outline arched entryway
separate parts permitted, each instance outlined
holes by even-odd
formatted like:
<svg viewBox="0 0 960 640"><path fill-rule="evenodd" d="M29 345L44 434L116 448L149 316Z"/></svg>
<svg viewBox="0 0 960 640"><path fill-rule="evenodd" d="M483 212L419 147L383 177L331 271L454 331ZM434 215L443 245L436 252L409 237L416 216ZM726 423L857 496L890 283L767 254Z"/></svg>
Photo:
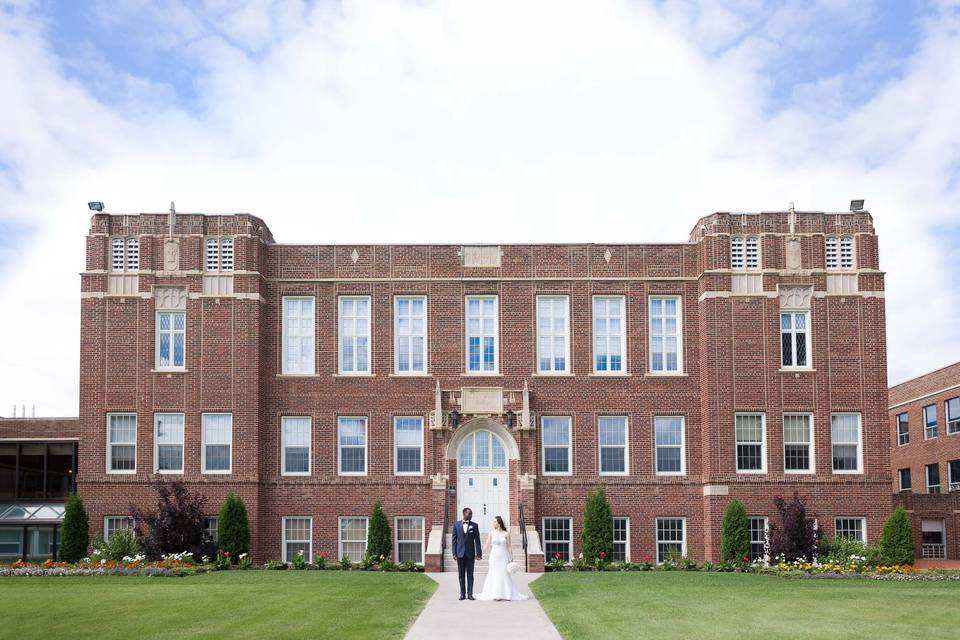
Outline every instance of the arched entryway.
<svg viewBox="0 0 960 640"><path fill-rule="evenodd" d="M457 466L457 516L466 507L471 508L482 533L489 531L493 517L500 514L508 528L511 522L510 503L509 460L518 458L518 449L511 435L502 425L488 420L478 420L461 427L450 442L447 457L455 459Z"/></svg>

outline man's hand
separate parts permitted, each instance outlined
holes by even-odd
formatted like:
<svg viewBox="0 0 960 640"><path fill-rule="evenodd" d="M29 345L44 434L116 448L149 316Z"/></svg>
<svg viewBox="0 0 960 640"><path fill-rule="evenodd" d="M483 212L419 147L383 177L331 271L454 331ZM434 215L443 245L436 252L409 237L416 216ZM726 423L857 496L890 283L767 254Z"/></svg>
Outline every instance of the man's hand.
<svg viewBox="0 0 960 640"><path fill-rule="evenodd" d="M483 557L482 554L479 554L477 557L477 559L482 560Z"/></svg>

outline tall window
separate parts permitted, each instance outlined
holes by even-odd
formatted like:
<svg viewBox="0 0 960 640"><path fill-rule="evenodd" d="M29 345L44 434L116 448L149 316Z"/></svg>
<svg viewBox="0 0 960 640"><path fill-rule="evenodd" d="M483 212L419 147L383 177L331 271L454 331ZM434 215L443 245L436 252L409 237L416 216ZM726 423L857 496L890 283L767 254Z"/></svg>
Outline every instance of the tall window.
<svg viewBox="0 0 960 640"><path fill-rule="evenodd" d="M611 561L623 563L629 561L630 556L629 551L629 518L625 517L613 517L613 552Z"/></svg>
<svg viewBox="0 0 960 640"><path fill-rule="evenodd" d="M759 239L756 237L731 237L731 270L738 271L754 271L759 269L760 262L759 253Z"/></svg>
<svg viewBox="0 0 960 640"><path fill-rule="evenodd" d="M285 416L281 418L282 444L282 475L291 475L296 476L309 475L311 470L311 441L312 421L311 417L291 416Z"/></svg>
<svg viewBox="0 0 960 640"><path fill-rule="evenodd" d="M202 415L202 465L203 473L209 473L222 474L231 472L232 464L232 413L211 413Z"/></svg>
<svg viewBox="0 0 960 640"><path fill-rule="evenodd" d="M175 312L157 312L157 342L156 369L181 369L185 367L185 312L179 311Z"/></svg>
<svg viewBox="0 0 960 640"><path fill-rule="evenodd" d="M548 417L544 416L542 420L543 471L544 475L569 475L571 471L571 417Z"/></svg>
<svg viewBox="0 0 960 640"><path fill-rule="evenodd" d="M947 400L946 405L947 433L952 434L960 432L960 397Z"/></svg>
<svg viewBox="0 0 960 640"><path fill-rule="evenodd" d="M949 491L955 491L960 490L960 460L952 460L947 463L948 467L948 471Z"/></svg>
<svg viewBox="0 0 960 640"><path fill-rule="evenodd" d="M551 561L558 557L565 562L571 561L572 553L572 522L570 518L560 518L548 517L543 519L543 532L545 559Z"/></svg>
<svg viewBox="0 0 960 640"><path fill-rule="evenodd" d="M283 562L291 562L301 553L307 562L312 562L312 517L286 517L282 519L284 547L283 552Z"/></svg>
<svg viewBox="0 0 960 640"><path fill-rule="evenodd" d="M111 270L114 272L137 272L139 269L139 242L137 238L113 238L111 244Z"/></svg>
<svg viewBox="0 0 960 640"><path fill-rule="evenodd" d="M854 267L854 242L852 237L845 236L843 237L827 237L825 241L825 256L826 268L831 271L840 270L852 270Z"/></svg>
<svg viewBox="0 0 960 640"><path fill-rule="evenodd" d="M656 518L657 564L662 563L672 557L686 557L685 518Z"/></svg>
<svg viewBox="0 0 960 640"><path fill-rule="evenodd" d="M395 474L400 475L422 475L423 471L422 463L423 455L423 417L395 417L394 422L394 446Z"/></svg>
<svg viewBox="0 0 960 640"><path fill-rule="evenodd" d="M759 561L763 561L767 559L767 518L763 517L750 517L748 521L749 527L750 539L749 558L751 562Z"/></svg>
<svg viewBox="0 0 960 640"><path fill-rule="evenodd" d="M627 475L627 418L623 416L600 416L598 420L599 459L600 475Z"/></svg>
<svg viewBox="0 0 960 640"><path fill-rule="evenodd" d="M933 463L925 466L926 476L927 493L932 494L940 494L940 482L939 463Z"/></svg>
<svg viewBox="0 0 960 640"><path fill-rule="evenodd" d="M680 296L667 297L651 296L649 300L650 310L650 372L655 373L678 373L682 371L682 342Z"/></svg>
<svg viewBox="0 0 960 640"><path fill-rule="evenodd" d="M625 370L624 354L625 350L625 300L623 296L593 296L593 315L594 373L619 373Z"/></svg>
<svg viewBox="0 0 960 640"><path fill-rule="evenodd" d="M813 448L812 416L808 414L785 414L784 419L784 470L788 473L814 472Z"/></svg>
<svg viewBox="0 0 960 640"><path fill-rule="evenodd" d="M136 469L136 414L108 414L107 419L107 471L113 473L134 473Z"/></svg>
<svg viewBox="0 0 960 640"><path fill-rule="evenodd" d="M898 445L902 446L909 443L909 413L902 413L897 416L897 423Z"/></svg>
<svg viewBox="0 0 960 640"><path fill-rule="evenodd" d="M809 329L809 312L781 312L781 365L786 368L804 368L809 367L810 334Z"/></svg>
<svg viewBox="0 0 960 640"><path fill-rule="evenodd" d="M831 418L833 473L861 473L861 468L860 414L834 414Z"/></svg>
<svg viewBox="0 0 960 640"><path fill-rule="evenodd" d="M409 561L419 564L423 564L424 542L424 517L397 517L395 521L396 541L395 556L398 563Z"/></svg>
<svg viewBox="0 0 960 640"><path fill-rule="evenodd" d="M569 296L537 296L536 301L537 325L537 372L542 374L549 373L569 373L569 342L568 338Z"/></svg>
<svg viewBox="0 0 960 640"><path fill-rule="evenodd" d="M424 374L427 369L427 333L426 296L396 296L394 302L395 372L399 374Z"/></svg>
<svg viewBox="0 0 960 640"><path fill-rule="evenodd" d="M370 361L370 296L339 296L339 322L340 350L339 357L341 374L371 374Z"/></svg>
<svg viewBox="0 0 960 640"><path fill-rule="evenodd" d="M758 413L754 414L736 414L735 419L736 454L737 472L744 473L766 473L765 428L765 415Z"/></svg>
<svg viewBox="0 0 960 640"><path fill-rule="evenodd" d="M854 518L844 517L835 519L835 537L838 539L846 539L865 543L865 522L863 518Z"/></svg>
<svg viewBox="0 0 960 640"><path fill-rule="evenodd" d="M113 534L121 530L127 530L132 531L134 527L133 519L127 516L106 516L104 519L104 541L108 541Z"/></svg>
<svg viewBox="0 0 960 640"><path fill-rule="evenodd" d="M159 473L183 473L184 421L184 413L156 413L155 418L155 432L154 436L155 444L154 456L155 464L155 471Z"/></svg>
<svg viewBox="0 0 960 640"><path fill-rule="evenodd" d="M937 421L937 406L934 404L922 408L924 427L924 439L927 440L936 438L938 426Z"/></svg>
<svg viewBox="0 0 960 640"><path fill-rule="evenodd" d="M367 417L339 417L338 422L339 456L339 475L367 475Z"/></svg>
<svg viewBox="0 0 960 640"><path fill-rule="evenodd" d="M656 471L657 475L682 475L685 471L684 438L684 418L680 416L658 416L654 418Z"/></svg>
<svg viewBox="0 0 960 640"><path fill-rule="evenodd" d="M315 373L314 356L315 299L313 297L287 296L283 298L283 318L282 322L283 332L282 341L283 345L282 368L283 374L298 375L311 374Z"/></svg>
<svg viewBox="0 0 960 640"><path fill-rule="evenodd" d="M206 536L215 543L218 542L218 516L209 516L204 519L204 531Z"/></svg>
<svg viewBox="0 0 960 640"><path fill-rule="evenodd" d="M899 470L899 485L900 491L910 491L912 488L911 468L903 468Z"/></svg>
<svg viewBox="0 0 960 640"><path fill-rule="evenodd" d="M233 271L234 267L234 242L232 238L207 238L205 245L205 263L206 271L211 272L226 272Z"/></svg>
<svg viewBox="0 0 960 640"><path fill-rule="evenodd" d="M466 369L468 373L496 373L498 360L498 298L494 296L467 296L465 300L466 316Z"/></svg>
<svg viewBox="0 0 960 640"><path fill-rule="evenodd" d="M353 562L361 562L366 555L368 518L364 517L341 517L339 521L340 536L339 541L339 557L348 559Z"/></svg>

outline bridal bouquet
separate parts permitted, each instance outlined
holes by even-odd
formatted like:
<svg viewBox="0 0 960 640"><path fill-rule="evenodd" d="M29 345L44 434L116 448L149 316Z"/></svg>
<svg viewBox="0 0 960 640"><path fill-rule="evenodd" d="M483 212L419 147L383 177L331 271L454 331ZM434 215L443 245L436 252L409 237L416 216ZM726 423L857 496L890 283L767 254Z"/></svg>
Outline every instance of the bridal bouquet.
<svg viewBox="0 0 960 640"><path fill-rule="evenodd" d="M520 567L517 562L512 561L507 564L507 571L509 574L513 574L519 571Z"/></svg>

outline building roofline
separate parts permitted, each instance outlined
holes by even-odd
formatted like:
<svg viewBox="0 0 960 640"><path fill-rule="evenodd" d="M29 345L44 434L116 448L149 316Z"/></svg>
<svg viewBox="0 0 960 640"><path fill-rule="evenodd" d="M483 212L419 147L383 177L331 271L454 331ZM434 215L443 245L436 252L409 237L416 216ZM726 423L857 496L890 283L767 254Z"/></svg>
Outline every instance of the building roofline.
<svg viewBox="0 0 960 640"><path fill-rule="evenodd" d="M919 375L889 387L887 391L893 390L916 381L920 379L956 366L960 365L960 361L957 361Z"/></svg>

